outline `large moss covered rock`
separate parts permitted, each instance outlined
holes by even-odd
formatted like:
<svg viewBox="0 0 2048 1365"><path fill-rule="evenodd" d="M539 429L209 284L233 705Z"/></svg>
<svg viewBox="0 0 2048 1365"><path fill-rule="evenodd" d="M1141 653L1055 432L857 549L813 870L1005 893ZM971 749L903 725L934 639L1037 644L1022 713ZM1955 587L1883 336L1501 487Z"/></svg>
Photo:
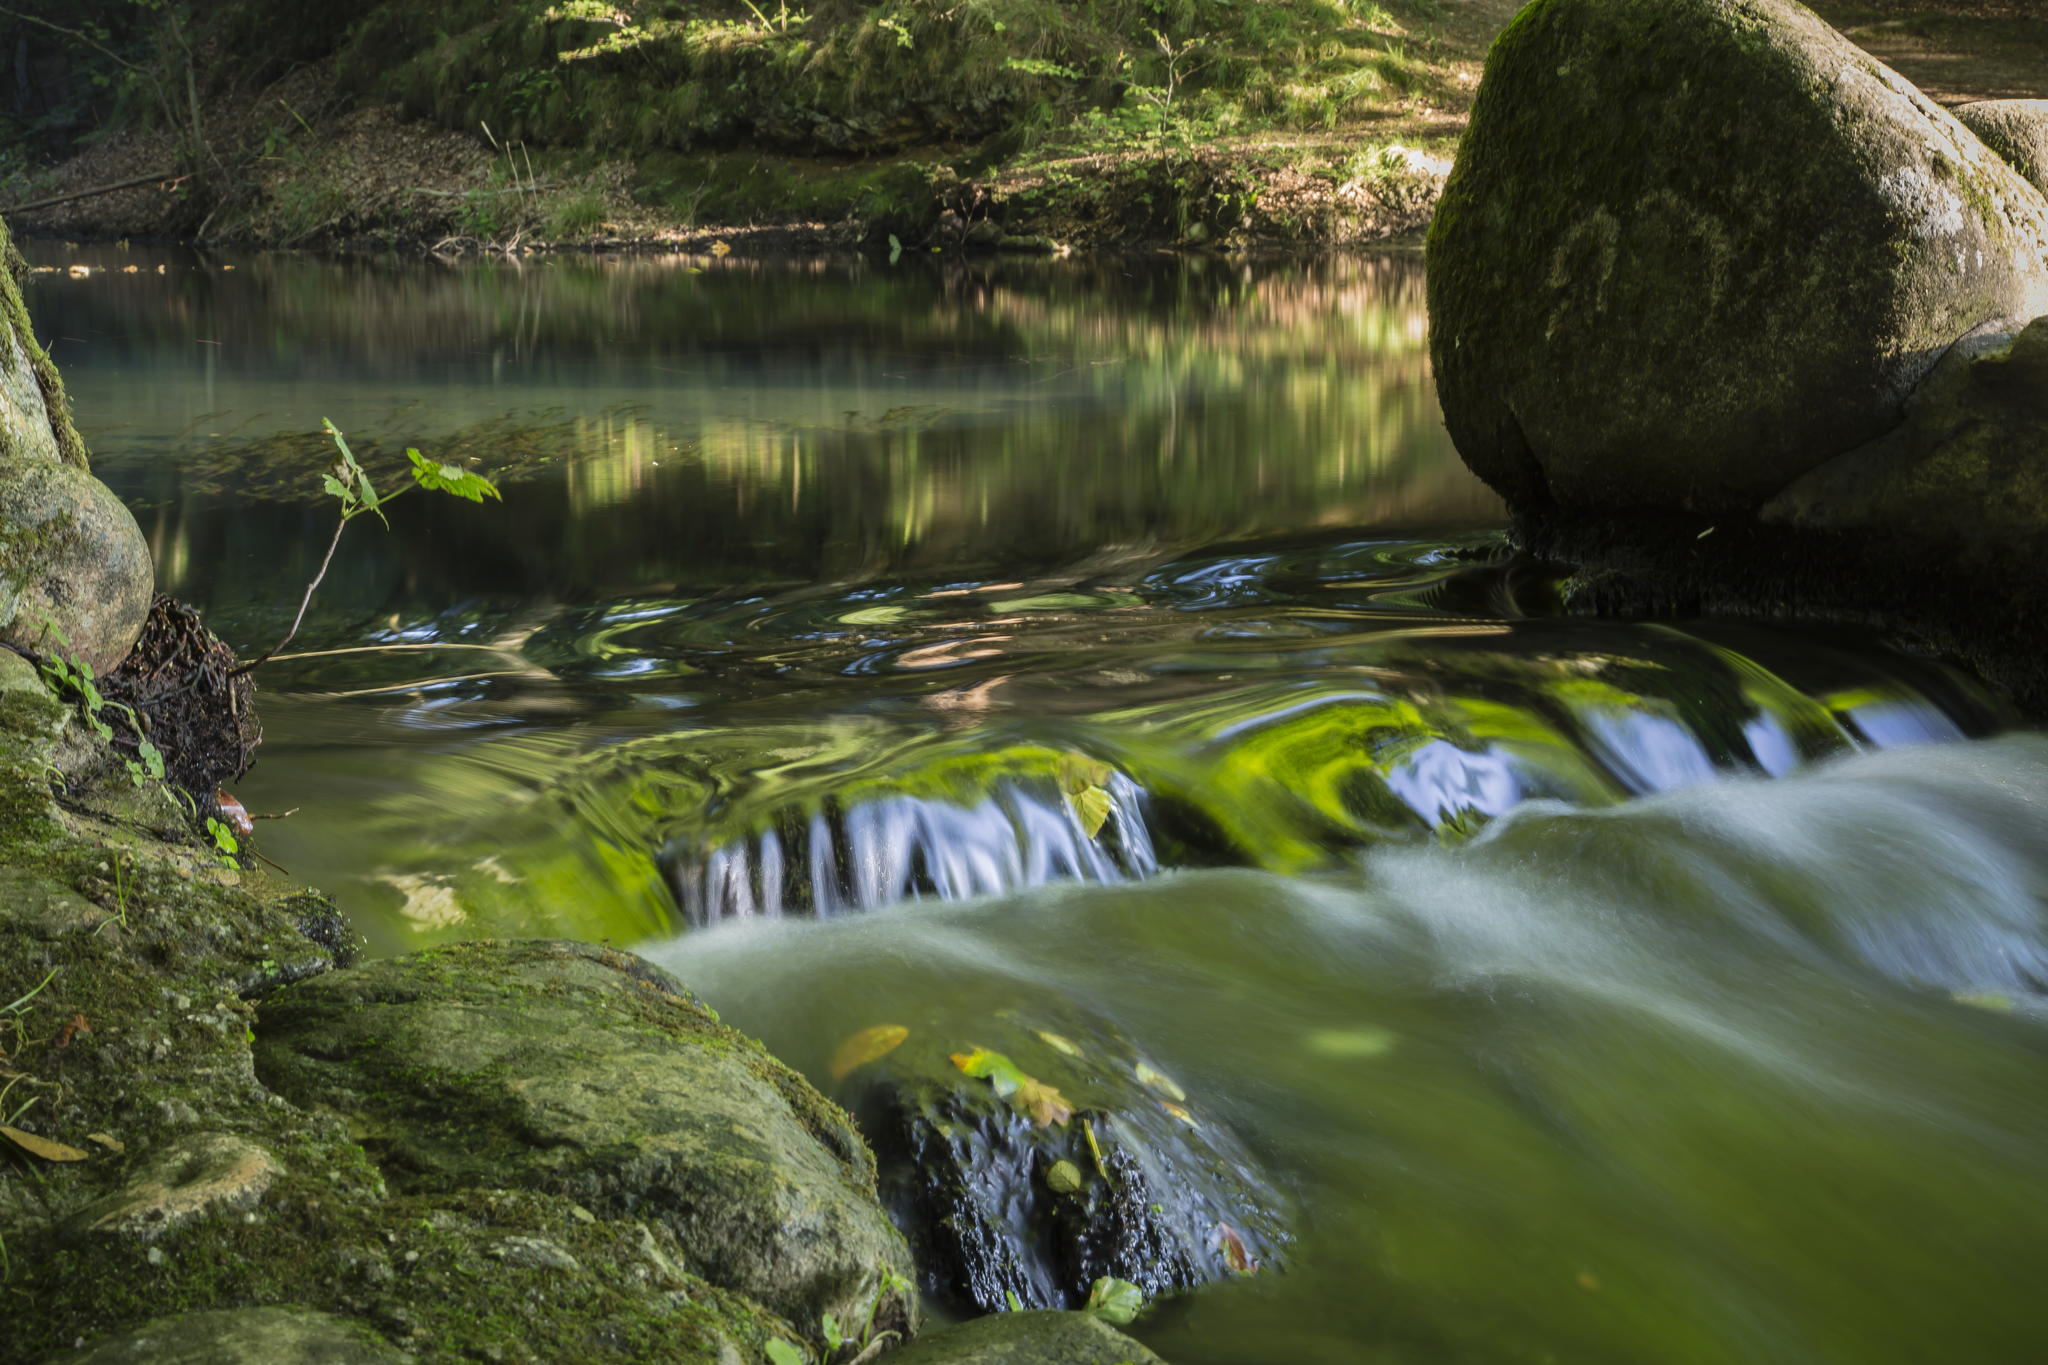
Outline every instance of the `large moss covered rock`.
<svg viewBox="0 0 2048 1365"><path fill-rule="evenodd" d="M1432 350L1448 425L1466 461L1521 509L1608 512L1651 507L1707 514L1754 507L1806 471L1899 425L1908 396L1958 338L1988 323L2017 323L2048 311L2048 200L1958 121L1791 0L1534 0L1497 40L1428 244Z"/></svg>
<svg viewBox="0 0 2048 1365"><path fill-rule="evenodd" d="M313 1310L269 1307L187 1313L154 1322L56 1358L51 1365L403 1365L411 1359L359 1324Z"/></svg>
<svg viewBox="0 0 2048 1365"><path fill-rule="evenodd" d="M149 550L132 515L106 487L87 473L85 450L72 424L58 372L36 342L17 283L20 259L0 224L0 640L80 658L102 673L112 669L134 645L153 597L153 571Z"/></svg>
<svg viewBox="0 0 2048 1365"><path fill-rule="evenodd" d="M884 1284L885 1273L909 1277L908 1251L875 1199L873 1160L846 1116L750 1040L724 1027L673 978L632 955L563 942L476 942L341 971L291 988L263 1005L258 1030L257 1067L266 1084L297 1103L341 1111L390 1183L411 1194L524 1187L566 1196L599 1215L656 1219L674 1231L688 1255L688 1270L807 1326L829 1312L843 1321L865 1321L880 1299L879 1325L905 1328L913 1304Z"/></svg>
<svg viewBox="0 0 2048 1365"><path fill-rule="evenodd" d="M1965 105L1954 110L1955 115L1984 142L2038 188L2048 194L2048 99L1983 101Z"/></svg>

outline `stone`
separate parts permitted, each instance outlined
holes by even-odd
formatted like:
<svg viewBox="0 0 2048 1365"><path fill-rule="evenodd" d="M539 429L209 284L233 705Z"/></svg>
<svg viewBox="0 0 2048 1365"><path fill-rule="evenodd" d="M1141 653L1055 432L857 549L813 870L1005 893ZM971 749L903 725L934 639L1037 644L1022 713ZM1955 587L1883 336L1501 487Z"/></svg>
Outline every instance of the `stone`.
<svg viewBox="0 0 2048 1365"><path fill-rule="evenodd" d="M995 1314L1013 1301L1028 1309L1080 1308L1101 1276L1130 1281L1151 1299L1257 1271L1276 1271L1287 1236L1268 1182L1221 1119L1156 1068L1114 1026L1079 1009L1043 1000L1033 1012L981 1011L952 1025L928 1021L885 1054L852 1070L839 1084L877 1147L885 1202L912 1240L928 1294L955 1305ZM998 1055L1040 1089L1003 1095L990 1080L965 1074L954 1058L978 1049Z"/></svg>
<svg viewBox="0 0 2048 1365"><path fill-rule="evenodd" d="M917 1340L885 1357L893 1365L1163 1365L1161 1358L1137 1341L1084 1312L1033 1310L987 1315Z"/></svg>
<svg viewBox="0 0 2048 1365"><path fill-rule="evenodd" d="M362 1325L305 1308L263 1307L187 1313L165 1318L50 1359L50 1365L226 1365L401 1365L412 1360Z"/></svg>
<svg viewBox="0 0 2048 1365"><path fill-rule="evenodd" d="M15 278L20 260L0 225L0 640L50 653L65 653L88 663L98 674L112 670L135 644L153 596L153 566L148 547L132 515L112 492L87 472L84 449L69 419L68 404L54 366L37 346Z"/></svg>
<svg viewBox="0 0 2048 1365"><path fill-rule="evenodd" d="M1707 516L1754 508L1807 471L1900 425L1908 397L1960 336L2048 313L2048 199L1955 118L1792 0L1535 0L1496 41L1427 244L1432 356L1447 423L1462 457L1520 511L1610 514L1651 508Z"/></svg>
<svg viewBox="0 0 2048 1365"><path fill-rule="evenodd" d="M1976 102L1955 108L1952 112L1990 148L2039 189L2048 194L2048 99L2018 99Z"/></svg>
<svg viewBox="0 0 2048 1365"><path fill-rule="evenodd" d="M2038 577L2041 531L2048 526L2048 315L2015 334L1996 332L1975 336L1958 345L1910 401L1906 426L1874 444L1838 457L1794 482L1762 509L1762 520L1775 524L1877 537L1904 557L2003 576Z"/></svg>
<svg viewBox="0 0 2048 1365"><path fill-rule="evenodd" d="M101 1236L149 1242L202 1217L253 1208L280 1173L280 1165L272 1154L248 1140L225 1133L207 1132L181 1136L152 1158L117 1192L84 1207L67 1220L66 1230L74 1239Z"/></svg>
<svg viewBox="0 0 2048 1365"><path fill-rule="evenodd" d="M411 1194L526 1187L569 1198L599 1216L659 1219L680 1239L691 1272L801 1323L868 1320L898 1331L912 1324L914 1303L883 1280L912 1273L906 1246L875 1199L873 1160L847 1116L749 1039L724 1027L672 977L630 954L570 942L485 942L460 944L337 972L284 989L261 1005L256 1048L258 1074L268 1086L298 1104L338 1110L394 1188Z"/></svg>

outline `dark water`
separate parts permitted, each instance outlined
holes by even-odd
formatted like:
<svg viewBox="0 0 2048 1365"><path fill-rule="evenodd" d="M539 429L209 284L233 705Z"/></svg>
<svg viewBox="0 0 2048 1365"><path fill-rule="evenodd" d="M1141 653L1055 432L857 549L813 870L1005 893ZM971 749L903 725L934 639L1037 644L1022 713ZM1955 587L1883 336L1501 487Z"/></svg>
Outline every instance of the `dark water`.
<svg viewBox="0 0 2048 1365"><path fill-rule="evenodd" d="M105 476L137 509L166 584L249 649L280 634L332 526L314 488L330 416L381 471L409 444L500 477L502 506L411 496L381 528L354 525L294 655L265 671L265 756L241 792L253 810L299 812L262 830L265 853L337 894L384 952L452 936L551 932L640 944L821 1083L839 1039L883 1022L965 1037L993 1010L1058 1001L1118 1024L1240 1138L1300 1223L1293 1268L1167 1303L1138 1330L1175 1361L2020 1362L2045 1358L2037 1297L2048 1267L2047 752L1966 679L1848 634L1555 619L1547 571L1503 560L1497 503L1457 465L1429 388L1420 268L1407 258L1310 265L757 266L709 259L462 265L215 259L43 246L31 295Z"/></svg>

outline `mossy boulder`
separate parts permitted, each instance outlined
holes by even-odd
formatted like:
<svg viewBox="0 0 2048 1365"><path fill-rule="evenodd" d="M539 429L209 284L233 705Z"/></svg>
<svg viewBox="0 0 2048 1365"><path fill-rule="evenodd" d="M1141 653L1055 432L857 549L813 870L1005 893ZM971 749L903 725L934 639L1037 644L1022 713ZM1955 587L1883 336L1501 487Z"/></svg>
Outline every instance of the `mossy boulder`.
<svg viewBox="0 0 2048 1365"><path fill-rule="evenodd" d="M975 1319L918 1341L886 1357L893 1365L1163 1365L1159 1357L1140 1343L1084 1312L1027 1311L998 1313Z"/></svg>
<svg viewBox="0 0 2048 1365"><path fill-rule="evenodd" d="M309 1309L271 1307L192 1312L160 1320L56 1358L51 1365L403 1365L414 1358L397 1350L361 1324Z"/></svg>
<svg viewBox="0 0 2048 1365"><path fill-rule="evenodd" d="M807 1326L829 1312L844 1321L865 1321L879 1300L881 1325L909 1327L914 1305L884 1286L884 1274L910 1275L908 1251L875 1199L873 1159L847 1117L752 1041L724 1027L672 977L628 954L565 942L475 942L336 972L285 990L261 1007L256 1062L264 1083L296 1103L341 1112L395 1189L424 1194L521 1186L571 1198L600 1216L657 1219L679 1238L690 1271Z"/></svg>
<svg viewBox="0 0 2048 1365"><path fill-rule="evenodd" d="M117 665L137 639L153 595L153 568L148 548L133 517L114 495L87 472L84 446L70 420L68 402L55 368L36 342L17 283L21 263L4 226L0 224L0 641L78 656L102 674Z"/></svg>
<svg viewBox="0 0 2048 1365"><path fill-rule="evenodd" d="M1983 101L1965 105L1954 109L1956 117L2035 186L2048 194L2048 99Z"/></svg>
<svg viewBox="0 0 2048 1365"><path fill-rule="evenodd" d="M1969 338L1948 356L1910 401L1906 425L1886 438L1829 462L1794 483L1762 510L1765 521L1810 530L1839 531L1879 540L1903 557L2039 582L2041 534L2048 525L2048 315L2015 334L1991 333Z"/></svg>
<svg viewBox="0 0 2048 1365"><path fill-rule="evenodd" d="M1591 512L1667 509L1704 515L1753 508L1805 472L1898 426L1908 397L1957 339L1987 324L2015 324L2048 311L2048 200L1965 126L1792 0L1534 0L1496 41L1428 243L1432 355L1448 426L1465 461L1521 510Z"/></svg>

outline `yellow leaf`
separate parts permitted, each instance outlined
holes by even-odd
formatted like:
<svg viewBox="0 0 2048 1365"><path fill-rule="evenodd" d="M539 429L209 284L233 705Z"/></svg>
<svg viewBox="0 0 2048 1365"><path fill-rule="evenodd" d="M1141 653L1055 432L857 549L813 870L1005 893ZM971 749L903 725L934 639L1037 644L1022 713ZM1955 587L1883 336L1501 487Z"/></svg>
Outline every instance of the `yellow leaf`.
<svg viewBox="0 0 2048 1365"><path fill-rule="evenodd" d="M1091 785L1071 794L1069 800L1086 837L1092 840L1098 835L1106 822L1112 807L1111 797L1103 787Z"/></svg>
<svg viewBox="0 0 2048 1365"><path fill-rule="evenodd" d="M1044 1030L1034 1030L1037 1037L1056 1050L1070 1057L1078 1057L1083 1054L1079 1046L1062 1035Z"/></svg>
<svg viewBox="0 0 2048 1365"><path fill-rule="evenodd" d="M1143 1062L1139 1062L1135 1069L1136 1078L1140 1083L1174 1101L1183 1103L1187 1098L1186 1092L1170 1078Z"/></svg>
<svg viewBox="0 0 2048 1365"><path fill-rule="evenodd" d="M1012 1101L1016 1108L1041 1126L1062 1126L1072 1117L1073 1109L1057 1089L1027 1076L1022 1079Z"/></svg>
<svg viewBox="0 0 2048 1365"><path fill-rule="evenodd" d="M908 1037L909 1028L898 1025L875 1025L848 1036L839 1046L832 1057L829 1068L831 1078L837 1082L853 1071L876 1060L894 1050Z"/></svg>
<svg viewBox="0 0 2048 1365"><path fill-rule="evenodd" d="M720 240L713 242L709 250L714 256L721 257L728 255L732 249L725 241Z"/></svg>
<svg viewBox="0 0 2048 1365"><path fill-rule="evenodd" d="M52 1162L70 1162L88 1159L89 1154L79 1149L4 1125L0 1125L0 1137L5 1137L27 1152Z"/></svg>
<svg viewBox="0 0 2048 1365"><path fill-rule="evenodd" d="M1187 1109L1181 1105L1161 1099L1157 1101L1161 1108L1166 1112L1192 1128L1199 1128L1200 1125Z"/></svg>
<svg viewBox="0 0 2048 1365"><path fill-rule="evenodd" d="M112 1152L117 1153L125 1152L125 1144L109 1134L103 1132L87 1133L87 1140L94 1142Z"/></svg>

